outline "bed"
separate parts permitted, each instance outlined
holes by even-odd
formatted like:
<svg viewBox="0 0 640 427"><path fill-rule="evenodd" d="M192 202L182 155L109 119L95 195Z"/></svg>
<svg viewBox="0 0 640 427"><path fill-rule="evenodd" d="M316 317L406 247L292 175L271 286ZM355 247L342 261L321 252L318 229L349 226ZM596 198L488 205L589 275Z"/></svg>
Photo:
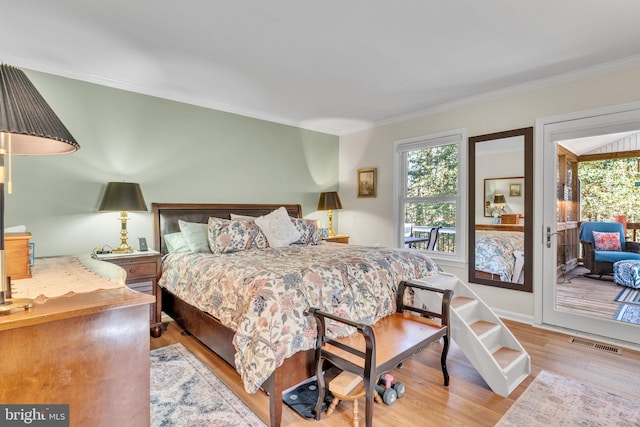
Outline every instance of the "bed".
<svg viewBox="0 0 640 427"><path fill-rule="evenodd" d="M493 280L499 280L504 282L523 283L524 279L524 233L519 231L485 230L477 229L475 239L475 265L477 277L487 278Z"/></svg>
<svg viewBox="0 0 640 427"><path fill-rule="evenodd" d="M209 224L209 231L239 225L247 228L248 217L264 216L283 206L290 217L302 219L301 205L273 205L163 204L153 203L155 245L163 254L163 272L158 284L163 311L238 371L247 391L254 392L260 387L270 396L270 425L279 426L281 421L282 392L314 375L315 322L304 314L305 309L314 306L357 320L371 323L395 311L395 292L400 281L435 274L440 268L423 252L405 249L377 248L324 242L295 244L282 247L256 248L248 244L247 249L226 253L168 251L166 236L173 237L180 229L180 220L196 224ZM344 335L351 332L334 324L333 334ZM232 214L239 216L236 221L229 220ZM224 218L228 221L213 220L209 218Z"/></svg>

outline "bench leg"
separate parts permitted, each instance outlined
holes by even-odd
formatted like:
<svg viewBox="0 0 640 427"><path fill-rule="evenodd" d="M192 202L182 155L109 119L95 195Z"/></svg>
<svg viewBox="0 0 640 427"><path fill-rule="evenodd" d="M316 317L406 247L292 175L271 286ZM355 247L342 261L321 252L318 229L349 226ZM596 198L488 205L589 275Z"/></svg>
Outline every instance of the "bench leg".
<svg viewBox="0 0 640 427"><path fill-rule="evenodd" d="M443 373L444 381L444 385L447 386L449 385L449 376L446 365L447 355L448 357L449 343L449 339L448 335L444 335L443 338L443 349L441 355L441 365Z"/></svg>
<svg viewBox="0 0 640 427"><path fill-rule="evenodd" d="M316 368L316 375L318 387L318 399L316 403L315 414L315 418L318 422L321 416L322 408L325 397L325 380L323 370L323 360L320 356ZM336 403L337 405L337 398Z"/></svg>
<svg viewBox="0 0 640 427"><path fill-rule="evenodd" d="M375 381L371 381L365 374L364 380L366 393L365 400L365 423L366 427L372 427L372 423L374 404L374 396L378 393L375 389Z"/></svg>

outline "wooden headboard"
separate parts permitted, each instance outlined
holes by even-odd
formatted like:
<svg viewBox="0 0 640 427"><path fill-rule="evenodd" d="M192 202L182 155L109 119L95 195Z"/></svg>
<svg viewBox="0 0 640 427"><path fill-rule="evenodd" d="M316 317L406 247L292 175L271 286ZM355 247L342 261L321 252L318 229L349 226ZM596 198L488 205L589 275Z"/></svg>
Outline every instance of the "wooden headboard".
<svg viewBox="0 0 640 427"><path fill-rule="evenodd" d="M230 219L230 213L249 216L259 216L267 214L282 206L286 208L290 216L298 218L302 218L302 210L301 205L297 204L196 204L174 203L152 203L152 210L154 222L154 248L164 254L167 252L166 246L164 240L164 235L179 231L178 220L182 219L189 222L208 223L209 217L214 217Z"/></svg>

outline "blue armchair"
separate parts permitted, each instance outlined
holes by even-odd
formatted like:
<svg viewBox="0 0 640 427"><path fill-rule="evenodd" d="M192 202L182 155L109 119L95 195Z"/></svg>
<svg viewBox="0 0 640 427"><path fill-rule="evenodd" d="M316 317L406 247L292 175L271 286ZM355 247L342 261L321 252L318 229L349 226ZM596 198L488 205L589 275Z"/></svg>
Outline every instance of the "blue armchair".
<svg viewBox="0 0 640 427"><path fill-rule="evenodd" d="M623 225L617 222L585 222L580 225L579 237L583 250L583 265L593 274L603 275L613 273L613 263L623 260L640 260L640 243L626 241ZM593 231L613 233L619 233L622 251L617 251L595 250Z"/></svg>

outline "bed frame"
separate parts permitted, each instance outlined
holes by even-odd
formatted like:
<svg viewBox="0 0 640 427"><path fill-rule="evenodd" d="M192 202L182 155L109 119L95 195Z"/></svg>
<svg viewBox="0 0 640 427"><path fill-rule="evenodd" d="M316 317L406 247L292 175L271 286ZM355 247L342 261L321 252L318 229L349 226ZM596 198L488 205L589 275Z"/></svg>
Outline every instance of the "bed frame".
<svg viewBox="0 0 640 427"><path fill-rule="evenodd" d="M192 222L207 223L209 217L230 218L230 213L252 216L264 215L284 205L291 216L301 218L302 212L300 204L182 204L151 203L154 221L154 247L164 255L167 251L163 235L179 231L178 219ZM232 342L234 332L220 323L216 318L187 303L159 286L157 290L158 299L158 311L163 311L173 319L182 327L230 365L235 368L234 358L235 352ZM308 350L294 354L289 358L263 383L262 388L269 396L270 426L279 427L281 423L283 401L282 396L283 391L315 375L314 350Z"/></svg>

